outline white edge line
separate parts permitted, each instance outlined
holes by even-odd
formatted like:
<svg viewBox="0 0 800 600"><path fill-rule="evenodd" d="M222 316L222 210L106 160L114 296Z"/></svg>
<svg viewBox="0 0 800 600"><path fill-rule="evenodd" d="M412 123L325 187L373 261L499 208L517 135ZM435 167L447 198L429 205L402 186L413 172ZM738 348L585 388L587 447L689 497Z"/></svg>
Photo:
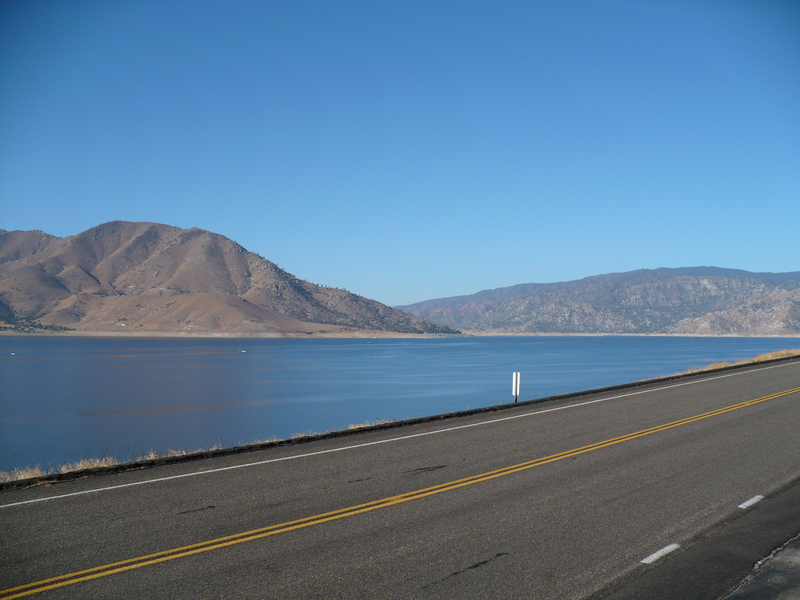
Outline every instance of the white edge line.
<svg viewBox="0 0 800 600"><path fill-rule="evenodd" d="M643 559L639 562L646 564L651 564L661 558L667 554L672 552L680 547L679 544L674 543L667 546Z"/></svg>
<svg viewBox="0 0 800 600"><path fill-rule="evenodd" d="M751 506L764 499L765 498L761 495L756 495L756 496L739 505L738 504L738 508L743 509L749 508Z"/></svg>
<svg viewBox="0 0 800 600"><path fill-rule="evenodd" d="M243 468L349 450L443 433L553 412L559 411L632 396L645 394L739 375L751 372L787 366L795 363L787 363L705 378L695 381L681 383L623 394L604 398L516 415L431 431L330 449L247 463L147 480L40 498L0 505L0 509L75 496L120 489L135 486Z"/></svg>

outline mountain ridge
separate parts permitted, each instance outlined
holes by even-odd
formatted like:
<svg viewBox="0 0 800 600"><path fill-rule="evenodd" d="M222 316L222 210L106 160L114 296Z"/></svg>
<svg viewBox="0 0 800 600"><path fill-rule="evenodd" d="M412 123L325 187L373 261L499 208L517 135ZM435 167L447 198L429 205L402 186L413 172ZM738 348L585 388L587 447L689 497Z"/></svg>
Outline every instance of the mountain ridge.
<svg viewBox="0 0 800 600"><path fill-rule="evenodd" d="M0 231L0 320L7 322L35 322L41 325L91 331L220 334L305 334L330 332L332 327L343 333L370 330L410 334L454 334L449 328L429 323L382 304L344 290L316 285L298 278L224 236L197 228L185 229L156 223L112 221L62 239L40 231Z"/></svg>
<svg viewBox="0 0 800 600"><path fill-rule="evenodd" d="M800 272L774 273L759 273L715 267L686 267L649 269L592 276L578 280L544 284L531 283L481 291L471 295L429 300L397 308L431 321L469 331L494 331L502 333L646 334L725 335L800 335Z"/></svg>

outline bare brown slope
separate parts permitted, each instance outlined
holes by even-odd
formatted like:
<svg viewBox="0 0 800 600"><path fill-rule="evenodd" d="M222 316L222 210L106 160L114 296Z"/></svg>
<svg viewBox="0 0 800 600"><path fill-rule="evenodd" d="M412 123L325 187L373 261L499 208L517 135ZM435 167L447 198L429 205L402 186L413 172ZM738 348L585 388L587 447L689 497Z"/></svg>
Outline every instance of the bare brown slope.
<svg viewBox="0 0 800 600"><path fill-rule="evenodd" d="M758 273L710 267L697 268L644 270L595 276L575 281L547 284L526 284L480 292L469 296L431 300L399 308L422 318L459 329L498 331L513 333L533 333L628 334L674 333L679 334L800 335L800 280L794 280L800 273Z"/></svg>
<svg viewBox="0 0 800 600"><path fill-rule="evenodd" d="M673 329L674 333L701 334L766 335L800 335L800 289L789 286L789 290L781 286L765 296L753 299L729 309L712 312L695 319L686 319L675 325Z"/></svg>
<svg viewBox="0 0 800 600"><path fill-rule="evenodd" d="M77 329L119 332L134 329L145 331L207 333L281 333L317 331L331 326L415 333L453 333L449 330L343 290L315 285L299 279L229 239L201 229L185 229L153 223L115 222L107 223L70 237L59 238L36 232L0 232L0 318L7 320L34 319L45 325L60 325Z"/></svg>
<svg viewBox="0 0 800 600"><path fill-rule="evenodd" d="M0 264L20 259L22 257L28 256L37 252L44 248L48 243L57 238L41 231L10 231L0 230Z"/></svg>

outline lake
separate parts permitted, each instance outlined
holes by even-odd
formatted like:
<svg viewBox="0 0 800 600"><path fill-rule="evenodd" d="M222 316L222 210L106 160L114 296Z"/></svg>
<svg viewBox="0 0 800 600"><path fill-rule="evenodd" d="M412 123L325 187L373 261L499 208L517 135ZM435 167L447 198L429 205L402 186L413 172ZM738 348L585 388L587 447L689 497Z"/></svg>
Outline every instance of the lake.
<svg viewBox="0 0 800 600"><path fill-rule="evenodd" d="M722 360L733 361L780 349L800 347L799 338L712 338L616 336L466 337L420 339L217 339L38 337L2 336L0 340L0 467L2 471L37 465L48 468L85 458L114 457L122 461L133 460L149 452L235 446L275 437L288 438L297 433L323 432L378 419L406 419L510 402L512 372L521 371L521 401L662 376Z"/></svg>

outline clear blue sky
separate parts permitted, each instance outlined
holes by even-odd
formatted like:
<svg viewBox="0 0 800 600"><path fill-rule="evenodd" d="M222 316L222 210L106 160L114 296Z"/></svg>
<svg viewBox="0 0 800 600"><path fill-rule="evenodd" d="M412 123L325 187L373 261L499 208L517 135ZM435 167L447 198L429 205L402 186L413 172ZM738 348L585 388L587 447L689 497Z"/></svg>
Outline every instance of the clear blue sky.
<svg viewBox="0 0 800 600"><path fill-rule="evenodd" d="M800 2L719 0L494 2L442 1L93 1L4 0L0 5L0 229L39 229L65 237L110 220L150 221L206 229L228 236L299 277L397 305L521 283L563 281L596 274L645 268L711 265L760 271L800 271Z"/></svg>

